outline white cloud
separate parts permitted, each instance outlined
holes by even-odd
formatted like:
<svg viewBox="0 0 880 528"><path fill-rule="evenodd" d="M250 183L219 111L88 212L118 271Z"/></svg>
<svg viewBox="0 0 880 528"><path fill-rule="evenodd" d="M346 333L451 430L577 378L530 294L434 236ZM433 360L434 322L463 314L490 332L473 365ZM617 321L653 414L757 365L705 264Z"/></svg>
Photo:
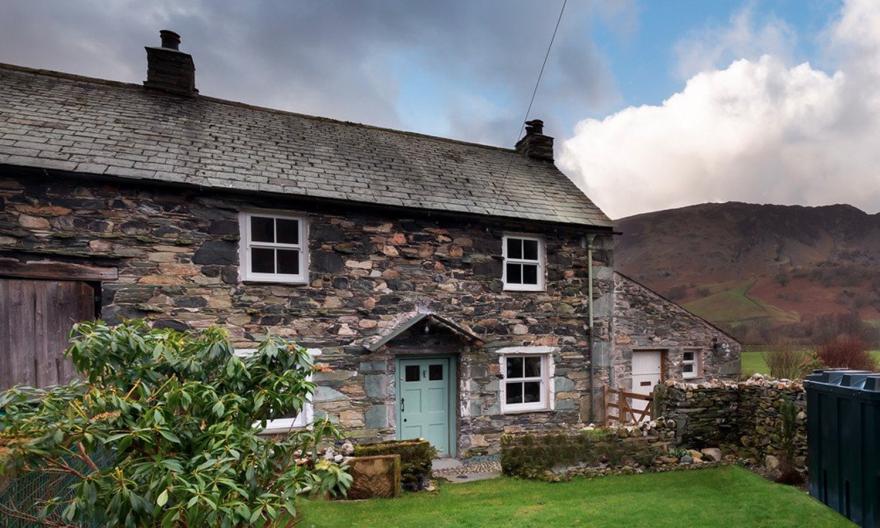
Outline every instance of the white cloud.
<svg viewBox="0 0 880 528"><path fill-rule="evenodd" d="M806 63L791 66L785 54L767 54L751 58L752 50L723 69L705 69L688 80L684 89L657 106L629 107L602 120L588 119L577 124L574 137L563 143L560 164L612 218L648 211L702 202L731 200L814 205L832 203L849 203L873 213L880 209L880 94L880 3L870 0L848 0L838 20L828 29L827 51L835 56L836 71L828 74ZM732 32L748 34L754 30L738 27L743 23L735 17ZM710 63L718 56L713 50L707 59Z"/></svg>
<svg viewBox="0 0 880 528"><path fill-rule="evenodd" d="M718 68L738 59L756 59L768 53L786 59L792 56L797 37L794 31L782 20L774 16L769 16L759 28L755 26L753 8L749 5L732 16L727 27L710 26L691 33L675 44L674 49L678 62L678 73L682 79L686 79L700 72Z"/></svg>

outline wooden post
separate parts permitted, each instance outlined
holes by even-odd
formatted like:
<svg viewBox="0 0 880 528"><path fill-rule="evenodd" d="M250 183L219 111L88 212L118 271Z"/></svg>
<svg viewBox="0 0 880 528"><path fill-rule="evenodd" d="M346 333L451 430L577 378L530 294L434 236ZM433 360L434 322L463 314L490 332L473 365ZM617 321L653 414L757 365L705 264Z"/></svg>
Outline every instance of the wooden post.
<svg viewBox="0 0 880 528"><path fill-rule="evenodd" d="M609 408L608 396L609 397L608 385L604 383L603 388L603 403L605 411L605 415L604 419L605 423L605 427L608 427L610 425Z"/></svg>

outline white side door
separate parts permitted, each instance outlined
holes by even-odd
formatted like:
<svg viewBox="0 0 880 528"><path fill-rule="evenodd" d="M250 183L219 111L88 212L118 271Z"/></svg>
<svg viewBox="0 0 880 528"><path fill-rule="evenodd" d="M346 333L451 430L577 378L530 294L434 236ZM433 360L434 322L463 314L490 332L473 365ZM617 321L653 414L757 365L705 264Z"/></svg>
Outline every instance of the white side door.
<svg viewBox="0 0 880 528"><path fill-rule="evenodd" d="M652 350L650 351L634 351L632 357L632 392L647 395L651 394L654 388L661 380L661 370L662 352L658 350ZM644 410L649 402L643 400L633 399L630 403L632 408L636 410Z"/></svg>

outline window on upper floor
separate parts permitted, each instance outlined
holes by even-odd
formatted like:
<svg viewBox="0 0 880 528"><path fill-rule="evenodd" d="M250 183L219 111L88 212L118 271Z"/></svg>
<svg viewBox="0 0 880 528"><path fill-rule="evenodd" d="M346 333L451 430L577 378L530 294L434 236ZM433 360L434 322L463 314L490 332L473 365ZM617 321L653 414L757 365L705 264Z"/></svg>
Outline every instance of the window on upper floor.
<svg viewBox="0 0 880 528"><path fill-rule="evenodd" d="M515 235L503 237L503 255L504 259L503 280L505 290L522 291L540 291L544 289L544 243L540 238Z"/></svg>
<svg viewBox="0 0 880 528"><path fill-rule="evenodd" d="M245 281L274 282L296 284L304 284L308 282L308 243L306 233L306 223L303 218L276 214L242 212L240 216L240 278Z"/></svg>

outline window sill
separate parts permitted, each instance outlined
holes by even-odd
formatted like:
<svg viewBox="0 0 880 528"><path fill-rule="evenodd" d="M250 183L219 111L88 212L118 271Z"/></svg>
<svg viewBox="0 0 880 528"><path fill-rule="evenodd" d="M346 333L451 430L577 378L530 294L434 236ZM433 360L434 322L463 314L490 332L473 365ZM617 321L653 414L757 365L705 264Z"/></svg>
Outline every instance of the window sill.
<svg viewBox="0 0 880 528"><path fill-rule="evenodd" d="M310 426L299 426L295 427L284 427L271 429L267 428L260 431L256 434L263 436L262 435L268 436L273 435L287 434L293 432L308 430Z"/></svg>
<svg viewBox="0 0 880 528"><path fill-rule="evenodd" d="M518 285L514 286L508 285L503 286L503 291L520 292L543 292L547 290L542 286L536 286L532 287L528 286L520 286Z"/></svg>
<svg viewBox="0 0 880 528"><path fill-rule="evenodd" d="M240 282L242 284L249 285L272 284L276 285L301 286L305 286L309 285L309 280L298 280L294 281L288 280L281 280L259 279L241 279Z"/></svg>
<svg viewBox="0 0 880 528"><path fill-rule="evenodd" d="M552 412L555 410L548 407L544 407L537 409L502 409L501 412L502 415L515 415L535 413L543 413Z"/></svg>

